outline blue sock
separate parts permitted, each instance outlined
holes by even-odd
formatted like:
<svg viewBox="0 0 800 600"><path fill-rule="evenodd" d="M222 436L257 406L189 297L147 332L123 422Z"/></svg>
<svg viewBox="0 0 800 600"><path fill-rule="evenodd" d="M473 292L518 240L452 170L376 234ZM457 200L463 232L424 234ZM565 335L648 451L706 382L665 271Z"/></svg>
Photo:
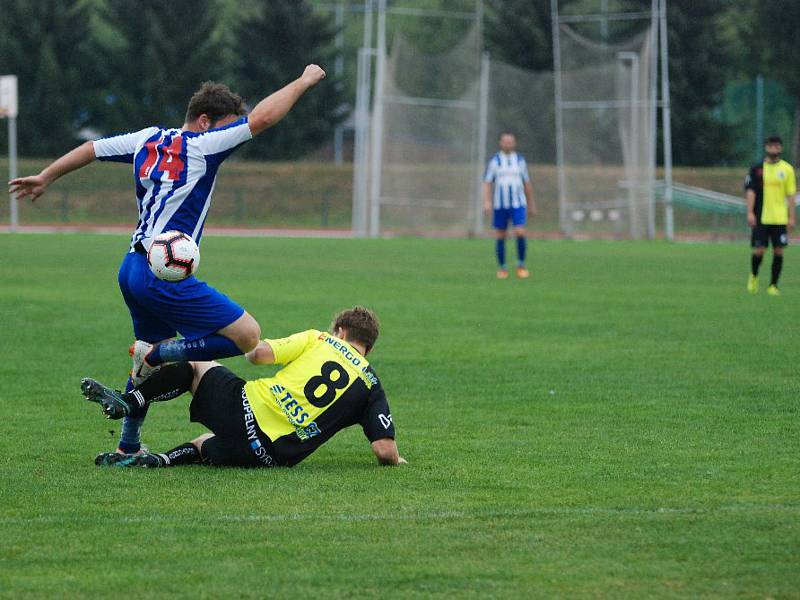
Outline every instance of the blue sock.
<svg viewBox="0 0 800 600"><path fill-rule="evenodd" d="M506 268L505 247L505 239L496 239L496 252L498 264L501 268Z"/></svg>
<svg viewBox="0 0 800 600"><path fill-rule="evenodd" d="M517 243L518 265L520 266L524 266L526 255L527 241L525 236L520 236L516 238Z"/></svg>
<svg viewBox="0 0 800 600"><path fill-rule="evenodd" d="M119 449L126 453L135 453L141 448L140 435L141 428L148 408L146 406L143 412L140 416L134 418L130 417L125 417L123 421L119 443L118 445ZM130 377L129 377L126 385L125 392L129 392L133 390L134 386Z"/></svg>
<svg viewBox="0 0 800 600"><path fill-rule="evenodd" d="M197 361L206 361L242 355L243 353L233 341L222 335L214 333L197 340L178 339L157 345L147 357L147 361L152 367L168 362Z"/></svg>

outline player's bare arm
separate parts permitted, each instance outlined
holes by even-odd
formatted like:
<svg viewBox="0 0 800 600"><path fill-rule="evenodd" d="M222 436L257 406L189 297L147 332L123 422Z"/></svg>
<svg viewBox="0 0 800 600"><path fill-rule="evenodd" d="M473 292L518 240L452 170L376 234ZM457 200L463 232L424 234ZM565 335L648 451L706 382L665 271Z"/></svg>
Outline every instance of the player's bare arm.
<svg viewBox="0 0 800 600"><path fill-rule="evenodd" d="M371 444L372 449L379 463L384 466L391 466L407 464L407 461L400 456L397 447L395 440L388 438L374 440Z"/></svg>
<svg viewBox="0 0 800 600"><path fill-rule="evenodd" d="M525 193L528 210L528 213L532 216L536 215L537 211L537 208L533 193L533 189L532 185L530 181L525 181L524 186L524 193Z"/></svg>
<svg viewBox="0 0 800 600"><path fill-rule="evenodd" d="M492 184L484 181L483 186L483 207L485 212L489 213L492 209L492 204L491 200L492 192Z"/></svg>
<svg viewBox="0 0 800 600"><path fill-rule="evenodd" d="M254 349L244 355L250 363L258 365L267 365L274 364L275 360L274 352L271 346L266 342L261 340Z"/></svg>
<svg viewBox="0 0 800 600"><path fill-rule="evenodd" d="M790 230L794 229L796 222L796 198L793 194L786 197L788 216L787 228Z"/></svg>
<svg viewBox="0 0 800 600"><path fill-rule="evenodd" d="M301 77L259 102L247 117L251 131L254 136L279 122L290 110L303 94L326 77L325 70L313 64L306 67Z"/></svg>
<svg viewBox="0 0 800 600"><path fill-rule="evenodd" d="M755 206L756 195L754 190L748 189L746 192L747 214L747 219L749 227L754 227L756 224L756 218L754 210Z"/></svg>
<svg viewBox="0 0 800 600"><path fill-rule="evenodd" d="M42 195L51 183L64 175L81 168L93 162L96 158L93 143L86 142L54 161L37 175L13 179L9 183L9 194L16 194L17 200L30 196L33 202Z"/></svg>

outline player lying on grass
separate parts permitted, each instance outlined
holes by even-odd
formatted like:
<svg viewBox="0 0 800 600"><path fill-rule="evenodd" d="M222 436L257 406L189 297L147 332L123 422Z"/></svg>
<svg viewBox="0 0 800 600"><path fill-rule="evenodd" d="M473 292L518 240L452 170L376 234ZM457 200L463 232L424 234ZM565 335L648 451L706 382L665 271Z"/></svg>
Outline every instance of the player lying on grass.
<svg viewBox="0 0 800 600"><path fill-rule="evenodd" d="M107 417L115 419L136 414L153 402L170 400L191 391L190 420L201 423L213 432L162 453L101 453L95 458L96 465L159 467L204 463L211 465L253 467L293 466L308 456L340 430L360 423L380 464L393 465L405 463L398 453L392 416L381 384L366 358L378 337L378 320L372 312L362 306L338 313L331 325L330 334L311 329L282 339L261 341L246 357L253 364L285 364L274 376L246 382L217 362L182 362L165 366L127 394L114 391L91 379L82 380L82 391L87 399L101 404Z"/></svg>
<svg viewBox="0 0 800 600"><path fill-rule="evenodd" d="M134 132L85 143L56 160L37 175L9 181L9 192L36 200L55 180L98 159L132 164L139 218L126 255L119 270L118 282L132 319L136 341L131 348L133 367L126 389L131 389L164 362L211 360L243 354L256 346L262 333L257 321L241 307L219 291L194 277L178 282L165 282L155 277L148 268L146 255L155 237L165 231L176 230L189 234L199 245L220 165L237 148L282 119L305 92L325 78L325 72L317 65L309 65L298 79L259 102L246 117L243 99L221 84L206 82L190 99L183 127L166 129L153 126ZM119 447L123 452L134 452L140 449L140 429L146 411L140 411L136 418L125 418ZM179 332L184 339L174 339Z"/></svg>

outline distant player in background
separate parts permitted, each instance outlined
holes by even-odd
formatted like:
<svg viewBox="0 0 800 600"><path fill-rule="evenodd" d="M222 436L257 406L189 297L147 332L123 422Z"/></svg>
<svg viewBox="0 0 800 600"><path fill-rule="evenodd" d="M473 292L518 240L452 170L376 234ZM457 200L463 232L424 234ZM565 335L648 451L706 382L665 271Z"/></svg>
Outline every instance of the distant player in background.
<svg viewBox="0 0 800 600"><path fill-rule="evenodd" d="M517 260L516 275L520 278L529 278L529 272L525 266L527 244L525 227L528 213L532 216L537 213L530 178L525 160L516 150L516 139L513 133L506 132L501 134L499 142L500 151L490 158L484 177L483 192L484 211L493 215L492 222L496 232L496 255L499 268L496 276L501 279L508 278L505 243L509 220L513 224L517 245Z"/></svg>
<svg viewBox="0 0 800 600"><path fill-rule="evenodd" d="M748 278L747 290L754 294L759 291L758 272L766 249L771 241L773 252L773 259L771 269L771 278L767 293L774 296L779 296L778 282L783 264L784 247L788 244L788 233L795 225L795 206L796 180L793 166L780 158L783 147L781 137L771 136L765 139L765 157L763 162L752 166L745 180L748 224L752 227L751 242L752 251L751 262L751 272Z"/></svg>
<svg viewBox="0 0 800 600"><path fill-rule="evenodd" d="M193 276L179 282L167 282L156 278L148 268L146 254L156 236L165 231L176 230L189 234L199 245L210 205L218 170L222 162L237 148L282 119L305 92L325 78L325 72L316 65L309 65L298 79L260 101L246 117L242 97L231 92L225 85L207 82L191 97L182 128L163 129L156 126L83 144L53 162L38 175L9 181L9 192L36 200L55 180L98 159L132 164L139 217L129 248L120 268L118 282L131 316L136 340L131 348L133 367L127 386L129 391L162 364L168 362L208 360L240 355L256 347L261 334L258 322L228 297ZM125 418L118 449L128 453L140 451L140 427L147 411L142 411L134 418ZM179 332L184 339L174 339Z"/></svg>
<svg viewBox="0 0 800 600"><path fill-rule="evenodd" d="M328 333L310 329L282 339L261 341L255 349L247 354L247 360L258 365L285 364L274 376L247 382L217 362L183 362L167 365L129 393L120 394L91 379L83 379L82 390L87 399L102 404L107 417L114 418L140 411L152 402L170 400L191 391L190 419L204 425L214 433L206 434L163 453L128 454L117 452L100 453L95 461L98 466L141 467L166 467L203 463L220 466L262 467L292 466L303 460L339 431L352 425L360 424L380 465L396 465L405 463L398 453L392 416L381 384L367 358L379 335L379 322L373 312L360 306L336 314Z"/></svg>

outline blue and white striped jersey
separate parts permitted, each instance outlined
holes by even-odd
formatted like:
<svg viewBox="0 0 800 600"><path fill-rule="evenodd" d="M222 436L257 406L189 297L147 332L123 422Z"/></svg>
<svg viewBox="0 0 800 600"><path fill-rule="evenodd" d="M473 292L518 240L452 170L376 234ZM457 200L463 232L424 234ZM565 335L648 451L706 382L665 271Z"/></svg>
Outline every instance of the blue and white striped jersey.
<svg viewBox="0 0 800 600"><path fill-rule="evenodd" d="M493 209L526 207L527 203L524 191L524 182L530 181L526 160L517 152L510 153L498 152L489 160L484 177L484 182L494 184Z"/></svg>
<svg viewBox="0 0 800 600"><path fill-rule="evenodd" d="M253 137L246 116L228 125L202 133L152 127L135 132L102 139L93 142L96 157L101 160L133 164L139 219L131 240L131 251L138 241L148 250L154 237L164 231L177 230L188 234L199 244L211 201L219 166L235 149Z"/></svg>

